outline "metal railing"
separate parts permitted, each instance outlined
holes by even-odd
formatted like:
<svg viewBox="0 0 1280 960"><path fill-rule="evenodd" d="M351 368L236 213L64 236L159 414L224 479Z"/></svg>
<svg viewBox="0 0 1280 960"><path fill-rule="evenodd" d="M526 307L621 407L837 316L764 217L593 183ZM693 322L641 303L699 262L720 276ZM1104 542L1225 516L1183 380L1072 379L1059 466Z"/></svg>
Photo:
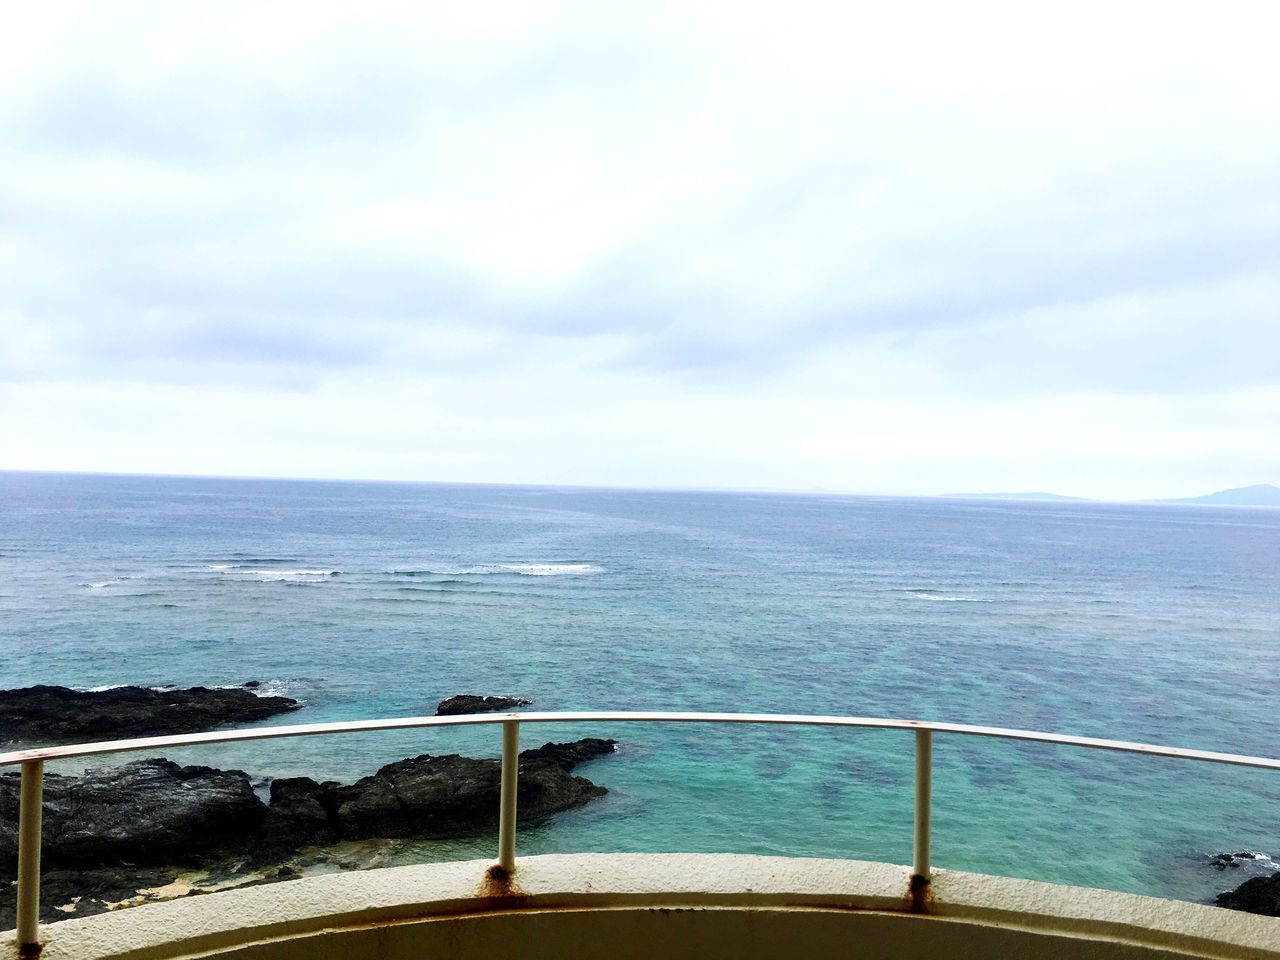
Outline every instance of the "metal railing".
<svg viewBox="0 0 1280 960"><path fill-rule="evenodd" d="M254 740L446 726L503 725L497 866L508 876L515 872L516 816L520 724L525 723L583 723L652 722L758 724L912 730L915 734L915 796L911 889L915 905L921 902L930 877L932 742L933 733L969 735L1192 760L1280 771L1278 759L1007 728L883 718L758 714L675 712L520 712L477 715L417 717L265 727L68 745L0 753L0 766L21 765L16 930L20 956L33 956L39 953L39 899L43 768L46 761L128 752Z"/></svg>

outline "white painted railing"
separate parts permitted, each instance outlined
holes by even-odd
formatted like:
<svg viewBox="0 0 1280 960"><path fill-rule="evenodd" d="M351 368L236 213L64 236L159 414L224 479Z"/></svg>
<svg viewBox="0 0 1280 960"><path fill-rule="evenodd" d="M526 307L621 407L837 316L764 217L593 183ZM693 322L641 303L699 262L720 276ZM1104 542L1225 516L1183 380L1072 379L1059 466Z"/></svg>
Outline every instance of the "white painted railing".
<svg viewBox="0 0 1280 960"><path fill-rule="evenodd" d="M674 712L530 712L475 715L401 718L267 727L78 744L0 753L0 766L21 765L16 931L20 957L39 954L39 897L43 768L45 761L206 744L426 727L501 724L503 729L500 799L498 868L508 876L515 871L516 807L520 724L525 723L583 723L650 722L760 724L914 730L915 734L915 800L911 889L918 903L930 878L932 735L938 733L991 737L1275 770L1280 770L1278 759L1006 728L882 718L757 714Z"/></svg>

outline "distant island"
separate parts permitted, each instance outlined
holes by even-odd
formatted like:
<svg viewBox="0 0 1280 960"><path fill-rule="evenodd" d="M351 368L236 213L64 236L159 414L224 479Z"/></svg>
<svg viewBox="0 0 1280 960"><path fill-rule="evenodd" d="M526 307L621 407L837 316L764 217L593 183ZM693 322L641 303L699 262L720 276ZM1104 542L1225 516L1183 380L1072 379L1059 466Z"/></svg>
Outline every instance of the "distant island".
<svg viewBox="0 0 1280 960"><path fill-rule="evenodd" d="M1188 505L1243 506L1254 507L1280 507L1280 487L1270 484L1256 484L1250 486L1228 489L1196 497L1137 501L1141 503ZM1089 498L1067 496L1045 492L995 492L991 493L957 493L940 495L945 499L971 499L1013 501L1063 502L1100 502Z"/></svg>
<svg viewBox="0 0 1280 960"><path fill-rule="evenodd" d="M1237 506L1271 506L1280 507L1280 487L1270 484L1256 484L1243 487L1229 489L1191 498L1163 500L1157 502L1168 503Z"/></svg>

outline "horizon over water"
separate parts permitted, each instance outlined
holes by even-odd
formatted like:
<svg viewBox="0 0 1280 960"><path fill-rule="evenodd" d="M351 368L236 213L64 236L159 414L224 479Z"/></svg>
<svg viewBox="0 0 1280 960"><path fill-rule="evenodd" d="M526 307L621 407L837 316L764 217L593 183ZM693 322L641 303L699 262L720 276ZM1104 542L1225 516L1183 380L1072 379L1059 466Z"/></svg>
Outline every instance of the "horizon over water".
<svg viewBox="0 0 1280 960"><path fill-rule="evenodd" d="M222 685L255 679L306 704L283 723L429 714L442 698L459 692L527 696L537 709L688 710L867 715L1004 726L1280 757L1274 705L1280 673L1280 510L1065 502L926 499L841 495L0 472L0 686ZM935 738L934 865L1203 901L1245 877L1209 867L1207 854L1250 849L1280 859L1280 777L1273 772L939 734ZM611 790L602 800L520 833L520 851L726 851L910 862L913 760L911 732L746 727L611 724L525 727L522 746L589 735L616 737L620 751L578 771ZM350 781L392 760L427 752L497 756L498 731L488 728L315 738L171 751L172 758L246 770L255 778L298 775ZM384 845L378 863L493 855L494 837Z"/></svg>

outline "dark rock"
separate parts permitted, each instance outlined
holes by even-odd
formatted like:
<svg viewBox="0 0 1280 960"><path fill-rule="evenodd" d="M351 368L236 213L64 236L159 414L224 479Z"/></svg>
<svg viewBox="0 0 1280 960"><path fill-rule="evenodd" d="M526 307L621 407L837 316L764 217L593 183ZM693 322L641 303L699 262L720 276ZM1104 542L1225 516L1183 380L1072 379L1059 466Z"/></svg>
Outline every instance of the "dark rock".
<svg viewBox="0 0 1280 960"><path fill-rule="evenodd" d="M241 686L244 688L253 690L261 687L262 685L261 681L255 680L245 682Z"/></svg>
<svg viewBox="0 0 1280 960"><path fill-rule="evenodd" d="M438 756L426 755L387 765L373 775L334 792L334 808L343 839L390 838L438 838L470 833L496 826L499 812L500 764L495 760L479 760L456 755ZM517 799L518 818L522 822L534 822L583 804L607 791L585 779L571 776L559 763L541 758L529 763L521 762Z"/></svg>
<svg viewBox="0 0 1280 960"><path fill-rule="evenodd" d="M103 911L109 903L133 898L143 888L163 886L175 879L172 872L155 868L199 868L227 874L219 882L284 861L299 848L328 845L345 840L456 837L497 827L501 770L498 760L426 755L393 763L349 786L297 777L272 781L269 807L258 798L246 773L178 764L159 757L78 776L45 775L43 820L44 912L46 921ZM606 789L570 772L576 764L613 752L614 741L591 738L571 743L550 743L520 754L517 810L522 824L537 822L606 794ZM0 876L12 879L16 872L19 774L0 774ZM248 884L290 879L295 873L286 867L244 882ZM11 917L12 899L0 897L0 918ZM53 910L68 903L80 896L72 913Z"/></svg>
<svg viewBox="0 0 1280 960"><path fill-rule="evenodd" d="M42 858L46 865L82 868L139 864L170 866L195 863L206 855L243 845L256 833L268 810L255 794L246 773L199 766L183 766L158 757L76 777L51 774L45 777ZM0 774L0 868L12 869L16 863L19 774Z"/></svg>
<svg viewBox="0 0 1280 960"><path fill-rule="evenodd" d="M1233 890L1220 894L1215 900L1215 904L1220 907L1280 918L1280 871L1268 876L1250 877Z"/></svg>
<svg viewBox="0 0 1280 960"><path fill-rule="evenodd" d="M499 761L450 755L438 756L424 755L386 765L375 774L350 785L318 784L304 778L272 783L272 811L264 822L258 857L264 859L307 845L345 840L454 837L497 827L501 773ZM517 806L519 822L532 824L606 794L606 789L570 773L576 763L613 752L615 741L591 739L565 744L549 744L520 754ZM282 816L274 817L278 802Z"/></svg>
<svg viewBox="0 0 1280 960"><path fill-rule="evenodd" d="M249 723L300 708L298 701L280 696L263 697L243 688L213 689L202 687L163 691L130 685L91 693L58 686L36 686L0 691L0 741L56 743L197 732L228 723Z"/></svg>
<svg viewBox="0 0 1280 960"><path fill-rule="evenodd" d="M1208 861L1216 870L1236 869L1245 868L1247 872L1257 875L1268 875L1276 870L1277 862L1265 854L1254 852L1237 852L1235 853L1221 853L1209 856Z"/></svg>
<svg viewBox="0 0 1280 960"><path fill-rule="evenodd" d="M330 844L341 840L332 808L325 805L325 800L339 784L335 782L318 783L310 778L300 777L273 780L270 787L270 804L254 850L254 862L271 862L303 847Z"/></svg>
<svg viewBox="0 0 1280 960"><path fill-rule="evenodd" d="M502 711L531 704L530 700L508 697L464 694L450 697L438 704L436 714L440 716L469 714Z"/></svg>
<svg viewBox="0 0 1280 960"><path fill-rule="evenodd" d="M458 755L436 756L424 755L386 765L375 774L334 791L333 802L340 834L346 839L429 837L442 837L475 831L488 820L482 808L496 805L500 773L498 761L467 758Z"/></svg>
<svg viewBox="0 0 1280 960"><path fill-rule="evenodd" d="M520 759L523 771L525 764L537 761L544 760L557 764L567 771L580 763L616 752L617 741L611 739L585 738L571 743L547 743L540 747L520 752Z"/></svg>
<svg viewBox="0 0 1280 960"><path fill-rule="evenodd" d="M40 919L43 924L107 912L113 904L136 897L141 890L164 886L176 879L172 871L154 868L111 867L86 870L46 870L42 872L41 887ZM0 929L12 929L15 925L16 902L14 896L0 897Z"/></svg>

